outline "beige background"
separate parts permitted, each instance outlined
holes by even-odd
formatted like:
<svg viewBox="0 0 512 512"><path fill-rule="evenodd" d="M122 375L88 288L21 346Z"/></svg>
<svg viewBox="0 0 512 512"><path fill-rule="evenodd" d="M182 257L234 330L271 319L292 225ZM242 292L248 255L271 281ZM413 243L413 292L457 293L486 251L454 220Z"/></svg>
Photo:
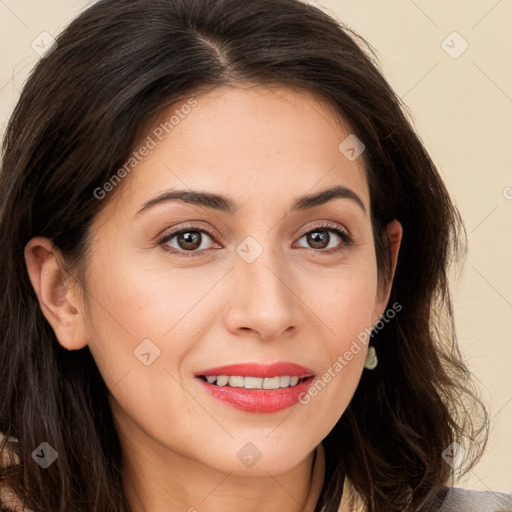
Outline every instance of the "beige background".
<svg viewBox="0 0 512 512"><path fill-rule="evenodd" d="M439 1L427 0L321 0L322 6L365 37L377 51L385 74L393 87L409 106L419 132L444 178L465 220L469 237L469 253L460 279L452 279L457 328L462 350L470 367L480 380L482 393L489 407L492 418L492 430L486 454L472 472L460 481L459 485L479 489L512 490L512 337L509 325L512 318L512 123L512 0ZM82 0L0 0L0 136L30 70L39 57L31 46L44 31L54 36L90 2Z"/></svg>

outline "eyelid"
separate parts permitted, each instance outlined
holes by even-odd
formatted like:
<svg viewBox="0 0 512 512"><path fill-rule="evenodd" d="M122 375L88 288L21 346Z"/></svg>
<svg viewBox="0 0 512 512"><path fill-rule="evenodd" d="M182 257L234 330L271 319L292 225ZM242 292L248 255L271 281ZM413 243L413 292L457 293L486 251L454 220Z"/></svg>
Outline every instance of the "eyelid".
<svg viewBox="0 0 512 512"><path fill-rule="evenodd" d="M330 229L339 231L345 234L347 237L352 238L348 230L342 226L336 223L329 221L320 221L319 220L320 224L312 227L310 227L300 233L299 238L301 238L305 235L313 231L318 230L324 229L326 230Z"/></svg>

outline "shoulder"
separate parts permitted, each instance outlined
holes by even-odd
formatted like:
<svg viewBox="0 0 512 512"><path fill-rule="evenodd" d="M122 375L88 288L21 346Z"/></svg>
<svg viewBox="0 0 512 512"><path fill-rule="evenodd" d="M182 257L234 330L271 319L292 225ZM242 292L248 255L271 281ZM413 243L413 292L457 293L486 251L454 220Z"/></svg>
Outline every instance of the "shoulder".
<svg viewBox="0 0 512 512"><path fill-rule="evenodd" d="M512 512L512 493L489 491L483 491L454 487L450 487L442 506L438 512Z"/></svg>
<svg viewBox="0 0 512 512"><path fill-rule="evenodd" d="M12 448L13 444L17 442L17 439L13 437L6 437L4 433L0 432L0 467L4 468L12 465L19 464L20 461L18 456ZM3 449L1 448L5 441L5 445Z"/></svg>
<svg viewBox="0 0 512 512"><path fill-rule="evenodd" d="M23 508L23 504L20 500L5 483L0 482L0 511L5 511L12 512L21 511ZM0 469L4 469L14 465L19 464L19 458L13 449L8 445L16 442L17 439L10 437L6 439L4 434L0 431L0 448L6 442L5 446L0 451Z"/></svg>

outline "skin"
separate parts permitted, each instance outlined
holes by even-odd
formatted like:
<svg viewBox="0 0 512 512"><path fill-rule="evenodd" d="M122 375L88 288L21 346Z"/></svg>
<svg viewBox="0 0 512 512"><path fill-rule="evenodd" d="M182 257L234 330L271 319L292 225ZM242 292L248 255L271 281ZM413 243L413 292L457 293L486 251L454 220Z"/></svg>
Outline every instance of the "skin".
<svg viewBox="0 0 512 512"><path fill-rule="evenodd" d="M365 329L375 325L386 310L391 285L379 287L370 215L369 190L362 156L351 162L337 148L350 132L319 99L291 88L250 87L223 87L196 98L199 104L149 153L123 181L93 223L91 251L85 256L87 293L81 294L78 285L62 272L59 251L47 238L35 237L25 247L27 269L43 311L62 346L71 351L88 346L111 393L110 399L125 458L124 478L131 506L137 511L253 512L262 510L313 511L323 480L323 463L317 467L310 500L304 503L314 451L343 414L362 376L366 346L309 402L270 414L246 413L210 397L193 377L196 371L230 363L289 361L309 367L320 377ZM144 203L167 190L204 190L229 196L241 206L234 215L176 201L159 204L136 216ZM190 223L213 231L214 239L203 233L192 258L167 252L156 240L174 228L188 227ZM286 214L295 199L340 184L350 188L363 200L367 214L351 199L339 198L305 211ZM312 245L307 236L326 220L351 234L355 242L349 246L332 231L324 246ZM160 356L147 367L134 356L134 349L148 337L160 350ZM250 235L264 250L250 265L235 250ZM388 225L394 274L403 229L397 220ZM252 468L244 465L236 454L248 441L256 446L262 457ZM187 253L177 236L166 244L168 249ZM180 105L161 112L163 121ZM326 254L326 250L343 247L340 253Z"/></svg>

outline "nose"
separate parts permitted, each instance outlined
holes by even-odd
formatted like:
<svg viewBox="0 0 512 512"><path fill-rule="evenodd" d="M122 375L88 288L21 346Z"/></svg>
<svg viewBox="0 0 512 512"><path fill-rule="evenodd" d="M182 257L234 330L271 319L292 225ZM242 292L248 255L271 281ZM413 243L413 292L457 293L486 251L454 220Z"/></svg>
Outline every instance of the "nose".
<svg viewBox="0 0 512 512"><path fill-rule="evenodd" d="M269 340L291 335L295 331L302 325L302 311L300 305L300 299L293 274L281 255L265 249L262 254L253 262L249 263L241 258L237 258L231 276L228 304L225 313L225 321L227 329L231 332L238 334L243 330L254 331L262 340Z"/></svg>

